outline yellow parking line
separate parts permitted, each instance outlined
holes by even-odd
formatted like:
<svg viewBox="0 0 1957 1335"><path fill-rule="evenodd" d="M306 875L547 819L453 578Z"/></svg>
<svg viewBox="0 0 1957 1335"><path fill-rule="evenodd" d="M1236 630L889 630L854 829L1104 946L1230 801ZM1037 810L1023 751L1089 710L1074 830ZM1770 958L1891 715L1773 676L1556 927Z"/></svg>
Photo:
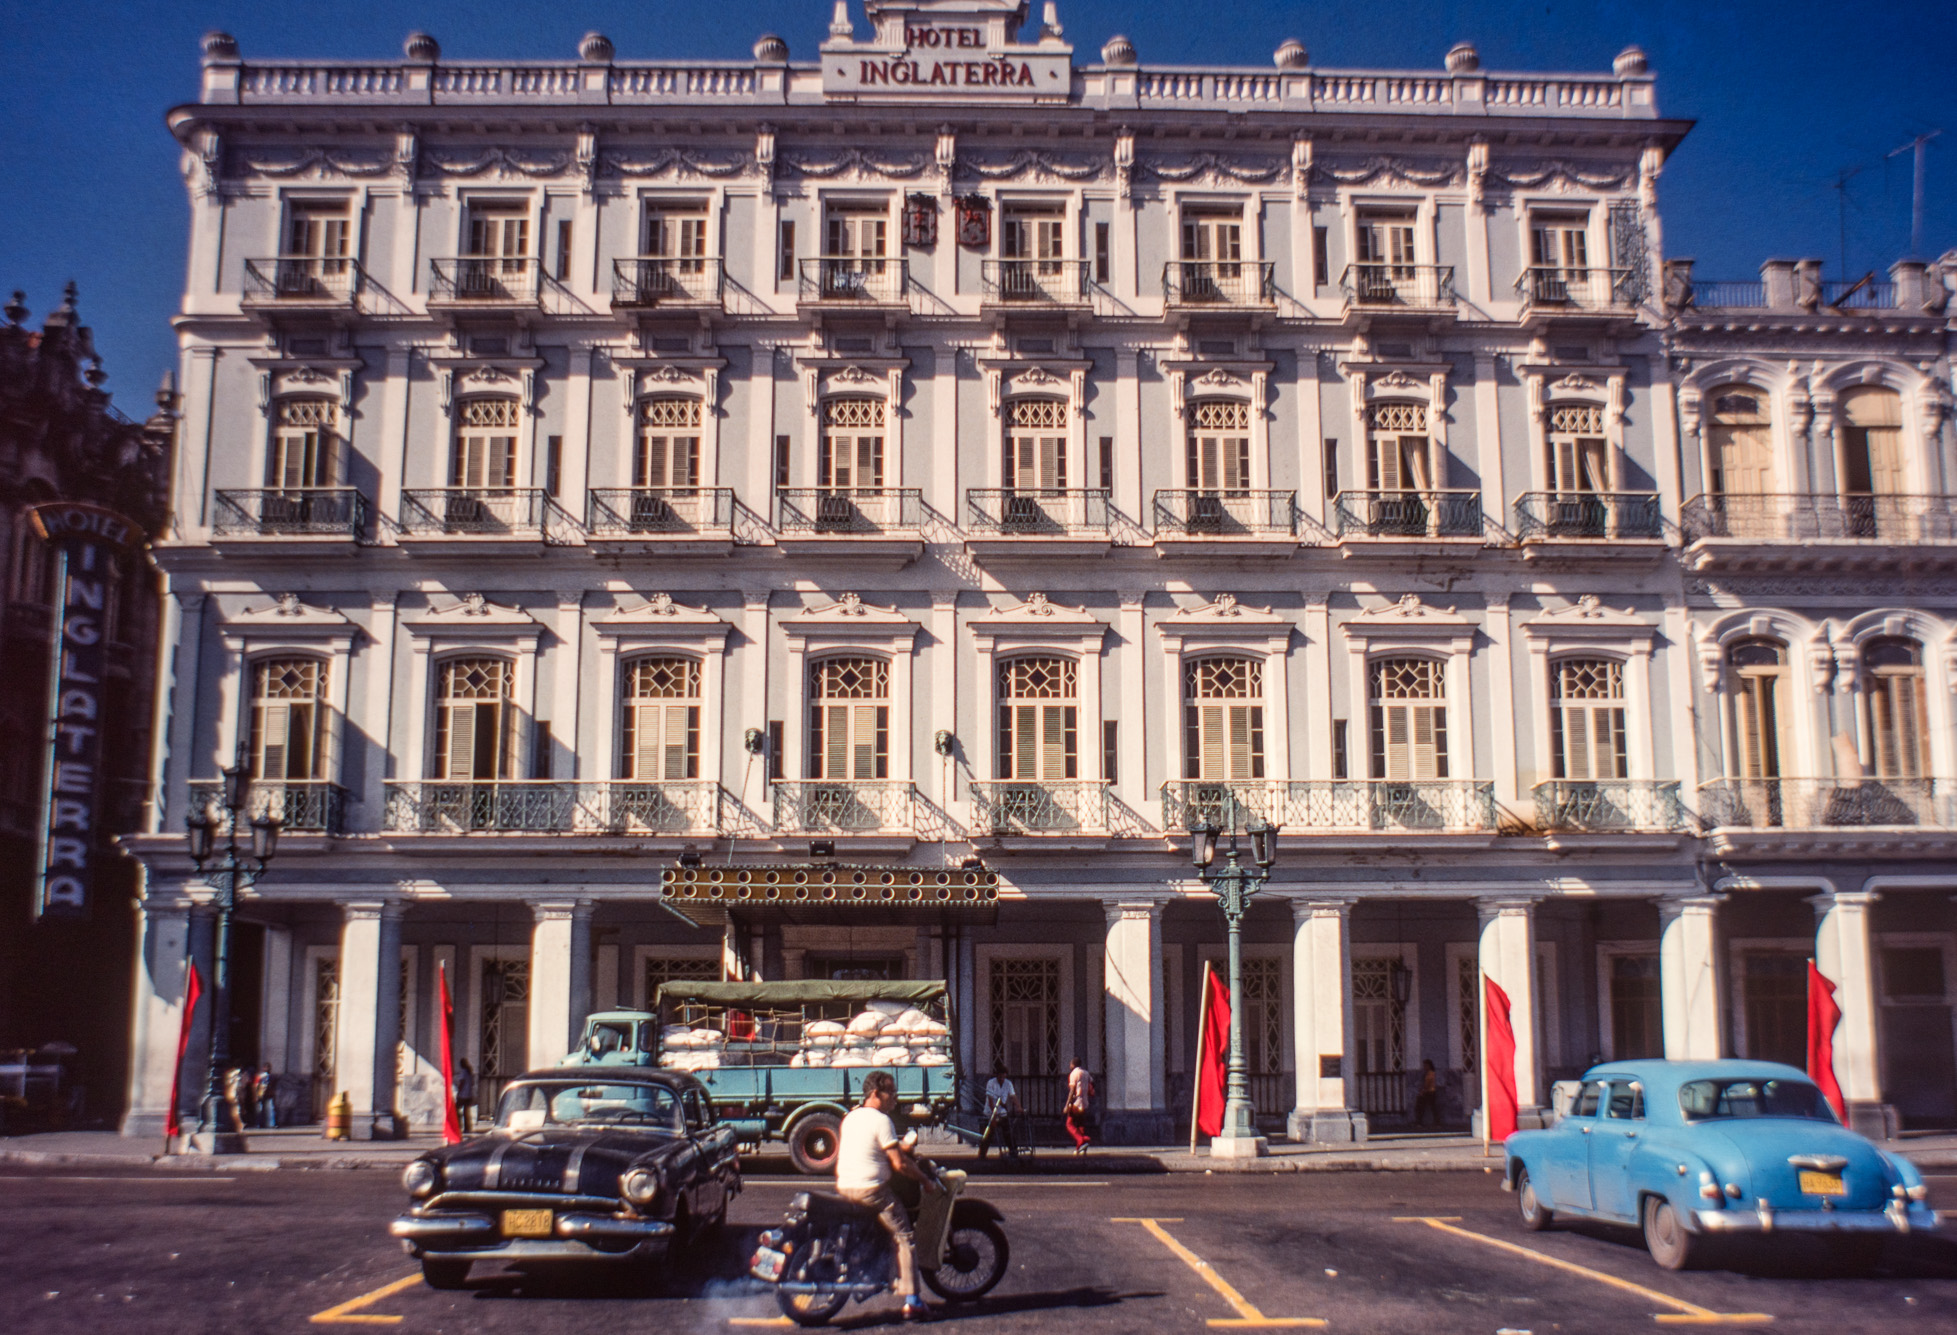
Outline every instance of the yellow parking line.
<svg viewBox="0 0 1957 1335"><path fill-rule="evenodd" d="M1719 1313L1647 1287L1503 1240L1455 1227L1446 1219L1455 1217L1396 1217L1396 1222L1419 1222L1440 1231L1475 1241L1564 1271L1582 1276L1676 1310L1671 1313L1654 1314L1654 1320L1661 1324L1767 1324L1775 1319L1770 1313Z"/></svg>
<svg viewBox="0 0 1957 1335"><path fill-rule="evenodd" d="M421 1274L414 1273L309 1317L312 1324L346 1324L367 1325L397 1324L405 1318L398 1315L370 1314L361 1313L357 1310L391 1296L421 1282Z"/></svg>
<svg viewBox="0 0 1957 1335"><path fill-rule="evenodd" d="M787 1327L795 1324L785 1315L769 1318L745 1317L733 1317L728 1319L729 1325L748 1327Z"/></svg>
<svg viewBox="0 0 1957 1335"><path fill-rule="evenodd" d="M1208 1264L1173 1237L1161 1225L1167 1222L1181 1222L1180 1218L1136 1218L1118 1217L1110 1222L1139 1224L1195 1272L1237 1312L1237 1318L1209 1318L1206 1323L1211 1328L1275 1328L1324 1327L1328 1322L1319 1318L1289 1318L1267 1317L1246 1299Z"/></svg>

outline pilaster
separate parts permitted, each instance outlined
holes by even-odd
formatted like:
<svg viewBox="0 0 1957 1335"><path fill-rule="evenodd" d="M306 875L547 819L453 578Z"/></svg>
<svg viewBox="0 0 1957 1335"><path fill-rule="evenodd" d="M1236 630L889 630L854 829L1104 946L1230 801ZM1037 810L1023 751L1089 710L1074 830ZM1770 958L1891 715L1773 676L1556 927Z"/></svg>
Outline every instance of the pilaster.
<svg viewBox="0 0 1957 1335"><path fill-rule="evenodd" d="M528 1060L533 1069L555 1065L571 1048L591 1007L591 954L590 931L593 903L586 899L531 901L534 918L530 974Z"/></svg>
<svg viewBox="0 0 1957 1335"><path fill-rule="evenodd" d="M1294 1141L1325 1143L1364 1142L1369 1135L1367 1114L1350 1106L1346 1067L1352 1031L1350 948L1350 896L1291 899L1294 926L1293 983L1296 1106L1288 1118L1287 1134Z"/></svg>
<svg viewBox="0 0 1957 1335"><path fill-rule="evenodd" d="M1660 980L1665 1057L1669 1060L1712 1060L1723 1056L1723 1029L1718 971L1717 910L1725 896L1706 894L1663 898L1658 901L1660 921Z"/></svg>
<svg viewBox="0 0 1957 1335"><path fill-rule="evenodd" d="M1877 1140L1892 1138L1899 1128L1898 1113L1882 1100L1870 918L1877 893L1869 891L1835 892L1811 897L1818 919L1815 954L1815 967L1836 986L1834 999L1842 1014L1833 1041L1834 1067L1852 1129Z"/></svg>

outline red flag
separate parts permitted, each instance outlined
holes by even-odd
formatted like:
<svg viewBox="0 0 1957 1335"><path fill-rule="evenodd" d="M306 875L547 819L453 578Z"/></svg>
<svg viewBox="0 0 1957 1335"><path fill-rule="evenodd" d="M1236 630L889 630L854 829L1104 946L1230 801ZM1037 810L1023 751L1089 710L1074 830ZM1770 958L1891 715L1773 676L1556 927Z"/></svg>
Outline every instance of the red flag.
<svg viewBox="0 0 1957 1335"><path fill-rule="evenodd" d="M179 1102L182 1066L188 1047L196 1008L201 997L203 988L201 974L194 961L189 964L185 998L180 1028L180 1035L166 1119L166 1136L180 1135Z"/></svg>
<svg viewBox="0 0 1957 1335"><path fill-rule="evenodd" d="M1516 1045L1510 1017L1510 998L1492 978L1484 977L1484 1002L1486 1013L1486 1031L1484 1117L1488 1140L1501 1142L1517 1130L1518 1108L1515 1068Z"/></svg>
<svg viewBox="0 0 1957 1335"><path fill-rule="evenodd" d="M444 1106L443 1137L446 1144L460 1143L462 1136L455 1097L452 1051L453 1010L446 972L446 966L444 962L438 968L440 1019L440 1048L441 1068L444 1084Z"/></svg>
<svg viewBox="0 0 1957 1335"><path fill-rule="evenodd" d="M1200 1037L1196 1124L1202 1135L1214 1137L1222 1132L1227 1094L1227 1069L1229 1053L1231 1014L1229 990L1211 965L1206 971L1205 1019Z"/></svg>
<svg viewBox="0 0 1957 1335"><path fill-rule="evenodd" d="M1807 1035L1807 1072L1842 1121L1846 1121L1845 1104L1834 1070L1833 1036L1843 1014L1834 997L1836 985L1820 973L1813 960L1807 962L1808 986Z"/></svg>

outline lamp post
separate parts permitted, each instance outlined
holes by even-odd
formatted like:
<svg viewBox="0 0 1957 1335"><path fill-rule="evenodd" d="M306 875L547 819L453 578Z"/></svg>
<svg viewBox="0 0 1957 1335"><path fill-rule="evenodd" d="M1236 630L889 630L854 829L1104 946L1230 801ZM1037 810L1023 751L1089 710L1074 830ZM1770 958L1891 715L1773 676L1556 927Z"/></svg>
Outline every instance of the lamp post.
<svg viewBox="0 0 1957 1335"><path fill-rule="evenodd" d="M249 779L241 756L239 763L222 771L222 826L201 808L185 816L190 859L214 893L217 918L214 945L214 980L206 1089L200 1110L199 1127L191 1145L199 1152L214 1154L243 1152L244 1135L226 1126L224 1079L230 1060L230 928L238 893L253 886L273 858L282 821L266 814L248 818L248 849L241 849L239 841L241 817L249 797Z"/></svg>
<svg viewBox="0 0 1957 1335"><path fill-rule="evenodd" d="M1226 1100L1222 1130L1212 1141L1211 1152L1214 1157L1259 1157L1267 1142L1256 1134L1253 1106L1249 1097L1244 1041L1241 978L1241 926L1251 898L1262 888L1275 861L1278 827L1256 816L1243 827L1250 840L1250 866L1241 865L1235 797L1226 791L1222 809L1223 826L1207 823L1190 825L1194 865L1223 910L1227 929L1230 1032ZM1213 867L1219 835L1229 834L1223 868Z"/></svg>

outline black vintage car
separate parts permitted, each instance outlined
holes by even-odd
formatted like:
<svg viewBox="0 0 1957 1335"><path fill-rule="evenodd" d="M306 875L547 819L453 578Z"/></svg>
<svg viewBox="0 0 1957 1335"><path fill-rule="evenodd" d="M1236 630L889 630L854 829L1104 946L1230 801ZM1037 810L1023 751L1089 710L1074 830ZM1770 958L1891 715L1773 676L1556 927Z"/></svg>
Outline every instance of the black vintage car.
<svg viewBox="0 0 1957 1335"><path fill-rule="evenodd" d="M413 1160L402 1175L413 1204L389 1229L421 1263L424 1280L435 1289L459 1288L475 1261L622 1263L655 1259L718 1228L741 1185L734 1132L716 1121L706 1090L690 1075L672 1070L559 1068L528 1073L505 1088L491 1131Z"/></svg>

